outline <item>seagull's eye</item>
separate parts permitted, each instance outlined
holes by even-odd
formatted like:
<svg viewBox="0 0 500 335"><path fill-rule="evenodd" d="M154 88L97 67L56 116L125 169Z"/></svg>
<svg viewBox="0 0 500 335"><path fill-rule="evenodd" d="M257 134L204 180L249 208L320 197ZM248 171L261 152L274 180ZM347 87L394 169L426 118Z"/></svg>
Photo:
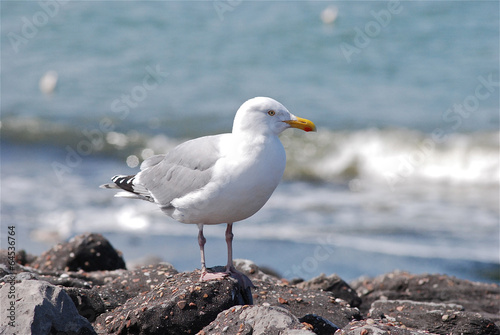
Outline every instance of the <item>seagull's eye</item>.
<svg viewBox="0 0 500 335"><path fill-rule="evenodd" d="M268 113L268 115L273 116L277 113L273 110L269 110Z"/></svg>

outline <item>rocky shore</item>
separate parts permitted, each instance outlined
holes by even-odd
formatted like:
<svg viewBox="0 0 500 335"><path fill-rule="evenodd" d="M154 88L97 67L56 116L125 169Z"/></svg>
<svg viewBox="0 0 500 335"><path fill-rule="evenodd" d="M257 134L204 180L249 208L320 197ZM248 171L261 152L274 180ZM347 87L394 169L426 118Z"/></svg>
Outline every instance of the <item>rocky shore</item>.
<svg viewBox="0 0 500 335"><path fill-rule="evenodd" d="M472 335L491 334L500 335L500 287L495 284L479 283L436 274L423 274L417 275L401 272L393 272L374 278L361 278L348 284L336 275L322 275L306 281L300 279L289 281L265 272L249 260L235 260L236 268L250 278L255 286L250 292L244 289L232 278L200 283L198 271L180 273L169 263L158 263L127 270L122 255L100 234L85 234L77 236L66 243L59 244L37 257L19 251L13 260L5 249L0 251L0 300L2 304L0 334L79 334L271 334L335 334L350 335L389 334L397 335L432 334Z"/></svg>

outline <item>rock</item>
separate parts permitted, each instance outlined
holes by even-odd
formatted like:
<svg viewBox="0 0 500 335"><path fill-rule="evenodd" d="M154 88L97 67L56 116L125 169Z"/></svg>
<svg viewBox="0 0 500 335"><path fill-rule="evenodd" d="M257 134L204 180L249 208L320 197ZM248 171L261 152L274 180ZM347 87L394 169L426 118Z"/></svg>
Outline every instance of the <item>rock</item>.
<svg viewBox="0 0 500 335"><path fill-rule="evenodd" d="M38 279L46 281L54 285L57 285L65 287L69 287L89 289L93 286L93 283L85 278L81 278L77 273L62 273L59 275L38 275Z"/></svg>
<svg viewBox="0 0 500 335"><path fill-rule="evenodd" d="M335 333L335 335L433 335L426 331L419 330L415 329L410 329L403 325L396 324L393 322L389 322L380 320L368 319L352 322L341 330ZM451 334L455 335L455 333Z"/></svg>
<svg viewBox="0 0 500 335"><path fill-rule="evenodd" d="M306 329L307 326L303 324L292 314L286 309L275 306L247 306L236 306L220 313L215 320L205 327L197 334L202 335L233 334L260 335L298 334L312 335L316 333Z"/></svg>
<svg viewBox="0 0 500 335"><path fill-rule="evenodd" d="M77 278L83 279L88 282L90 282L93 286L98 285L102 286L110 283L117 278L121 277L126 275L129 271L124 269L119 269L115 270L107 270L87 272L65 272L70 276Z"/></svg>
<svg viewBox="0 0 500 335"><path fill-rule="evenodd" d="M258 266L254 263L248 260L239 260L234 261L237 270L246 274L252 281L256 287L253 291L253 299L255 305L277 306L287 309L298 318L301 318L308 314L314 314L332 323L341 327L353 320L361 318L359 310L355 308L351 308L346 302L340 301L330 292L318 290L312 290L299 288L294 285L290 285L288 281L267 274L260 270Z"/></svg>
<svg viewBox="0 0 500 335"><path fill-rule="evenodd" d="M464 312L462 305L410 301L406 300L392 300L390 301L376 301L373 303L369 313L373 318L384 318L389 320L398 322L406 327L423 330L438 334L484 335L500 335L500 330L492 321L484 318L478 313Z"/></svg>
<svg viewBox="0 0 500 335"><path fill-rule="evenodd" d="M359 307L361 304L361 300L356 291L351 288L345 281L335 274L328 276L322 274L319 276L311 279L297 284L297 287L308 290L313 289L327 291L331 292L336 297L344 300L349 303L350 307Z"/></svg>
<svg viewBox="0 0 500 335"><path fill-rule="evenodd" d="M12 274L12 272L8 266L4 264L0 264L0 278L1 278L8 275Z"/></svg>
<svg viewBox="0 0 500 335"><path fill-rule="evenodd" d="M127 261L126 264L127 269L130 269L135 270L145 266L155 265L160 263L167 264L166 262L163 262L161 258L157 256L153 255L146 255L146 256ZM170 265L173 267L171 264Z"/></svg>
<svg viewBox="0 0 500 335"><path fill-rule="evenodd" d="M76 307L79 314L84 317L90 322L96 321L97 316L105 312L106 311L104 302L100 296L96 291L86 289L78 288L65 288L64 290L72 300Z"/></svg>
<svg viewBox="0 0 500 335"><path fill-rule="evenodd" d="M448 303L462 305L467 312L476 312L481 314L485 318L500 324L500 287L496 284L492 284L468 281L444 275L432 274L413 275L408 273L398 271L391 273L382 275L375 278L364 279L360 279L351 283L351 287L355 289L361 297L362 301L360 308L362 312L367 313L373 302L377 300L408 300L425 302Z"/></svg>
<svg viewBox="0 0 500 335"><path fill-rule="evenodd" d="M106 310L111 310L123 304L129 299L151 290L156 286L174 277L173 276L179 272L169 263L159 263L157 264L143 267L133 271L125 271L121 273L121 275L103 285L94 289L102 298L105 304Z"/></svg>
<svg viewBox="0 0 500 335"><path fill-rule="evenodd" d="M24 250L20 250L16 252L16 260L19 264L24 266L28 265L33 262L37 259L37 256L28 253Z"/></svg>
<svg viewBox="0 0 500 335"><path fill-rule="evenodd" d="M37 259L33 255L26 253L23 249L13 255L12 256L12 251L10 252L6 249L0 249L0 278L7 274L23 272L32 271L25 266L28 262Z"/></svg>
<svg viewBox="0 0 500 335"><path fill-rule="evenodd" d="M255 289L254 290L254 305L277 306L287 309L299 319L307 314L315 314L327 320L340 327L343 327L353 320L362 319L358 309L350 307L344 300L337 299L331 292L316 290L305 290L285 283L271 284L254 280Z"/></svg>
<svg viewBox="0 0 500 335"><path fill-rule="evenodd" d="M52 284L67 287L85 288L88 289L98 285L102 286L111 283L115 279L127 275L129 271L122 269L107 271L109 270L88 272L80 271L76 272L70 271L47 274L36 274L37 278L51 283Z"/></svg>
<svg viewBox="0 0 500 335"><path fill-rule="evenodd" d="M230 277L203 283L199 282L199 271L175 274L148 291L128 300L122 305L107 313L100 315L94 324L96 329L99 333L128 334L170 334L195 333L214 320L219 313L235 305L242 304L243 300L237 281Z"/></svg>
<svg viewBox="0 0 500 335"><path fill-rule="evenodd" d="M6 251L0 251L0 291L2 302L10 300L4 296L13 281L18 297L16 304L16 323L21 322L24 328L16 328L19 334L96 334L168 334L196 333L205 334L342 334L346 335L391 334L395 335L454 334L500 335L500 330L493 322L500 322L500 290L498 285L472 282L441 275L413 275L401 272L395 272L374 278L357 280L349 285L336 275L322 275L307 281L299 280L291 282L272 272L264 272L253 262L246 260L235 260L235 268L246 276L238 276L240 283L232 278L199 283L199 271L179 273L169 263L157 263L130 271L124 269L123 259L101 235L88 234L78 236L67 243L58 245L37 258L26 254L18 255L13 265ZM0 325L0 334L12 332L5 323ZM246 277L251 278L255 288L249 288ZM253 299L256 305L246 306ZM89 322L94 324L95 332Z"/></svg>
<svg viewBox="0 0 500 335"><path fill-rule="evenodd" d="M0 249L0 264L11 265L11 260L12 260L17 264L22 265L24 266L33 261L36 260L37 257L28 253L27 254L25 250L22 250L16 251L12 259L12 251L10 252L6 249Z"/></svg>
<svg viewBox="0 0 500 335"><path fill-rule="evenodd" d="M4 284L0 289L0 298L3 306L7 309L4 304L7 303L15 308L12 314L15 324L15 328L3 322L8 318L2 318L0 329L0 334L70 334L85 335L96 334L90 323L83 317L79 315L77 310L70 297L60 288L43 281L33 280L23 280L18 283L14 283L16 299L11 299L9 296L10 284Z"/></svg>
<svg viewBox="0 0 500 335"><path fill-rule="evenodd" d="M153 329L161 329L173 333L185 331L201 323L208 324L218 313L231 306L245 303L244 293L239 285L235 284L233 279L228 278L224 280L198 284L198 272L177 274L172 267L158 265L144 268L126 273L107 284L96 288L103 299L109 312L99 316L95 324L98 331L122 334L129 332L147 333ZM296 319L302 316L311 329L324 327L331 330L336 324L345 325L355 318L359 317L359 310L350 308L345 301L335 299L331 292L316 291L312 292L289 286L283 281L275 277L265 274L252 262L239 260L235 263L238 270L248 275L258 287L254 290L257 303L265 307L280 306L292 313ZM231 290L226 289L227 293L222 293L216 286L227 281L233 282ZM214 299L210 297L218 297L222 302L210 304L211 312L206 310L206 299ZM188 278L189 288L179 295L179 287L185 279ZM185 291L191 292L195 286L195 291L203 291L196 296L186 295ZM142 309L147 306L149 317L144 317ZM145 299L153 299L146 305L142 305ZM169 316L161 321L159 315ZM169 312L180 311L170 317ZM176 319L177 315L184 315L183 319ZM231 296L238 297L239 301L235 301ZM202 315L195 315L198 310ZM185 318L190 312L192 316ZM232 300L229 304L226 299ZM207 316L212 314L212 319Z"/></svg>
<svg viewBox="0 0 500 335"><path fill-rule="evenodd" d="M89 271L125 269L125 263L121 255L121 252L117 252L108 241L100 234L83 234L75 237L66 243L59 243L51 249L45 252L30 265L41 272L46 273L54 273L60 271L80 271L78 270Z"/></svg>
<svg viewBox="0 0 500 335"><path fill-rule="evenodd" d="M39 275L35 273L29 272L21 272L17 274L10 274L0 278L0 285L2 285L7 282L19 282L23 280L30 280L34 279L35 280L39 279Z"/></svg>
<svg viewBox="0 0 500 335"><path fill-rule="evenodd" d="M243 299L242 304L249 305L253 305L252 289L254 286L250 278L244 272L237 270L236 273L230 273L232 278L238 281L238 286L240 290L239 294ZM207 272L212 273L222 273L226 271L226 266L214 266L216 267L207 268Z"/></svg>
<svg viewBox="0 0 500 335"><path fill-rule="evenodd" d="M267 271L267 273L261 270L259 266L258 266L253 262L249 260L241 259L237 259L232 262L237 270L243 273L250 279L253 281L269 283L270 284L279 284L283 282L280 278L270 273L274 271Z"/></svg>
<svg viewBox="0 0 500 335"><path fill-rule="evenodd" d="M301 323L310 325L312 327L312 331L316 334L333 334L340 328L331 322L317 315L313 314L308 314L298 319Z"/></svg>

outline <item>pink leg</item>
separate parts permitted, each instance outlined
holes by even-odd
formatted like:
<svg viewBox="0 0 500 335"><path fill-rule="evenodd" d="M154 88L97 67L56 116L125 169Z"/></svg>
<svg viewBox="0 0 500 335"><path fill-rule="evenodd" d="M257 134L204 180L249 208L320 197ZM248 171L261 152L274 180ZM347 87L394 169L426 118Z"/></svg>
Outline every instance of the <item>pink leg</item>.
<svg viewBox="0 0 500 335"><path fill-rule="evenodd" d="M245 290L254 287L250 279L246 276L235 269L233 265L232 244L233 238L232 227L232 223L228 223L226 229L225 236L227 247L228 255L226 268L226 272L217 272L215 273L207 272L205 260L204 245L205 247L206 240L203 234L203 224L198 224L199 232L198 236L198 240L200 248L201 260L201 271L200 280L201 282L206 281L222 279L228 276L235 278ZM251 295L250 300L251 302Z"/></svg>
<svg viewBox="0 0 500 335"><path fill-rule="evenodd" d="M226 273L232 277L238 280L241 286L246 289L250 287L255 287L251 281L247 276L240 272L235 269L233 264L232 245L233 238L232 227L233 223L228 223L225 235L227 245L228 255L228 261L226 267Z"/></svg>
<svg viewBox="0 0 500 335"><path fill-rule="evenodd" d="M203 224L198 224L199 232L198 237L198 241L200 249L201 259L201 271L200 280L201 282L224 278L228 276L228 274L226 273L208 273L206 268L205 257L204 247L206 242L206 240L203 234Z"/></svg>
<svg viewBox="0 0 500 335"><path fill-rule="evenodd" d="M198 241L200 249L201 259L201 270L202 272L206 271L205 257L204 248L206 241L206 240L203 234L203 224L198 224L199 232L198 237Z"/></svg>
<svg viewBox="0 0 500 335"><path fill-rule="evenodd" d="M230 273L234 271L232 249L233 234L232 231L232 223L228 223L227 226L225 234L226 244L227 244L228 258L226 268L226 272Z"/></svg>

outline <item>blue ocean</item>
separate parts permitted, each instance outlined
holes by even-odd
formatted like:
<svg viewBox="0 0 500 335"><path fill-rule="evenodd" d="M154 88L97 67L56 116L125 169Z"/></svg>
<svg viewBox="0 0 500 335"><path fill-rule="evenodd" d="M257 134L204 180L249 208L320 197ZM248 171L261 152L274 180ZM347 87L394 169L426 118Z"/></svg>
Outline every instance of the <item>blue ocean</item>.
<svg viewBox="0 0 500 335"><path fill-rule="evenodd" d="M312 120L318 127L316 134L287 129L280 137L287 152L287 166L283 180L261 212L234 225L234 255L273 269L285 277L309 279L322 273L335 273L347 280L380 274L398 269L415 273L441 273L467 279L500 282L499 2L495 1L336 1L252 1L230 0L190 1L41 1L1 1L1 148L1 248L7 248L7 227L15 227L16 249L39 254L57 242L85 232L98 232L108 238L130 264L148 256L170 262L182 272L200 268L196 226L178 223L164 215L153 203L112 197L114 193L98 188L116 174L136 174L142 161L152 155L164 153L187 139L231 131L233 116L243 101L256 96L269 96L283 103L293 114ZM207 266L223 265L227 259L223 225L205 227Z"/></svg>

